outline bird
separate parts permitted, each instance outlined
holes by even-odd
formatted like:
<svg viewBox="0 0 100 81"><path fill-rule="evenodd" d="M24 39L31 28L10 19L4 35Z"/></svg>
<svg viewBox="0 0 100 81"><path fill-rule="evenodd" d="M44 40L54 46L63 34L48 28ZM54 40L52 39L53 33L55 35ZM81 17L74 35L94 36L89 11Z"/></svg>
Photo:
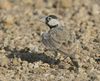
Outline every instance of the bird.
<svg viewBox="0 0 100 81"><path fill-rule="evenodd" d="M68 28L63 25L62 24L60 21L60 20L57 16L53 15L48 15L43 17L42 16L41 21L46 24L49 28L50 29L46 32L42 33L42 41L43 43L46 47L47 48L57 53L59 53L57 52L61 53L65 55L65 57L70 57L70 58L72 62L75 66L77 68L79 68L79 65L75 55L75 48L74 50L75 46L74 48L75 45L71 45L72 42L75 41L75 38L70 30L66 29Z"/></svg>

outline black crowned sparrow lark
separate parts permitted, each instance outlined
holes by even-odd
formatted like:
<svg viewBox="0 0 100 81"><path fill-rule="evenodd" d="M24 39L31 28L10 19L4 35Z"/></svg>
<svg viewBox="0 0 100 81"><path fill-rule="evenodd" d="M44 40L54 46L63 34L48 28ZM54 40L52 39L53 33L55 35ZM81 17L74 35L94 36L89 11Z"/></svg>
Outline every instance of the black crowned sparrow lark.
<svg viewBox="0 0 100 81"><path fill-rule="evenodd" d="M50 29L48 32L42 34L42 41L45 46L51 50L56 51L54 52L59 52L65 55L65 57L70 57L70 58L75 66L78 68L79 68L79 66L75 56L75 52L74 45L71 46L70 44L73 39L74 39L72 35L71 36L72 33L68 30L66 30L66 27L62 25L59 19L54 15L48 15L50 16L46 16L42 18L41 17L41 21L45 23Z"/></svg>

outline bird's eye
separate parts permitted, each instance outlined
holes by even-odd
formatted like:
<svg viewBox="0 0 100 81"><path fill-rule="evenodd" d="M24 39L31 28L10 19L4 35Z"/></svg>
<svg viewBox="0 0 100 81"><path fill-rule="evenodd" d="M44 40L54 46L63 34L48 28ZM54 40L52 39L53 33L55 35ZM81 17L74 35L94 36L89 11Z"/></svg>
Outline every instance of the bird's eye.
<svg viewBox="0 0 100 81"><path fill-rule="evenodd" d="M47 20L50 21L51 19L51 17L48 17Z"/></svg>

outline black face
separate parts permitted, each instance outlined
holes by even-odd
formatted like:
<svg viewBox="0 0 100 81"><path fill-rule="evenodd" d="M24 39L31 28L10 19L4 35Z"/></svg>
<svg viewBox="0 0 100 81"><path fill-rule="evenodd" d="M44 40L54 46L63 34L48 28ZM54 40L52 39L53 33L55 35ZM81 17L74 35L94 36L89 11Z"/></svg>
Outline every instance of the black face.
<svg viewBox="0 0 100 81"><path fill-rule="evenodd" d="M47 16L52 18L56 19L58 18L54 15L48 15L50 16Z"/></svg>
<svg viewBox="0 0 100 81"><path fill-rule="evenodd" d="M59 25L52 26L47 23L52 19L59 19L54 15L48 15L50 16L46 17L46 24L51 28L49 29L54 28Z"/></svg>

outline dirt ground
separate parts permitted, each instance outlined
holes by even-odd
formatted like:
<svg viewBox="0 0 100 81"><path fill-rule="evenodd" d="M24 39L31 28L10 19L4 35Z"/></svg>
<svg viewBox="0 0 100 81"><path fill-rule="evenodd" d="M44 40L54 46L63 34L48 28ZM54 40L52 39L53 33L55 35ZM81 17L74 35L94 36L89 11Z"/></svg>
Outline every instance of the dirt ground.
<svg viewBox="0 0 100 81"><path fill-rule="evenodd" d="M100 0L0 0L0 81L100 81ZM80 65L78 75L74 70L74 66L69 58L63 60L64 56L61 55L63 54L58 54L58 60L54 59L51 51L45 52L44 48L46 47L42 44L41 38L41 34L49 29L44 25L44 24L40 22L40 16L48 15L50 14L54 14L58 16L64 23L66 27L71 29L75 33L77 42L76 47L77 48L76 55L78 59L79 65Z"/></svg>

